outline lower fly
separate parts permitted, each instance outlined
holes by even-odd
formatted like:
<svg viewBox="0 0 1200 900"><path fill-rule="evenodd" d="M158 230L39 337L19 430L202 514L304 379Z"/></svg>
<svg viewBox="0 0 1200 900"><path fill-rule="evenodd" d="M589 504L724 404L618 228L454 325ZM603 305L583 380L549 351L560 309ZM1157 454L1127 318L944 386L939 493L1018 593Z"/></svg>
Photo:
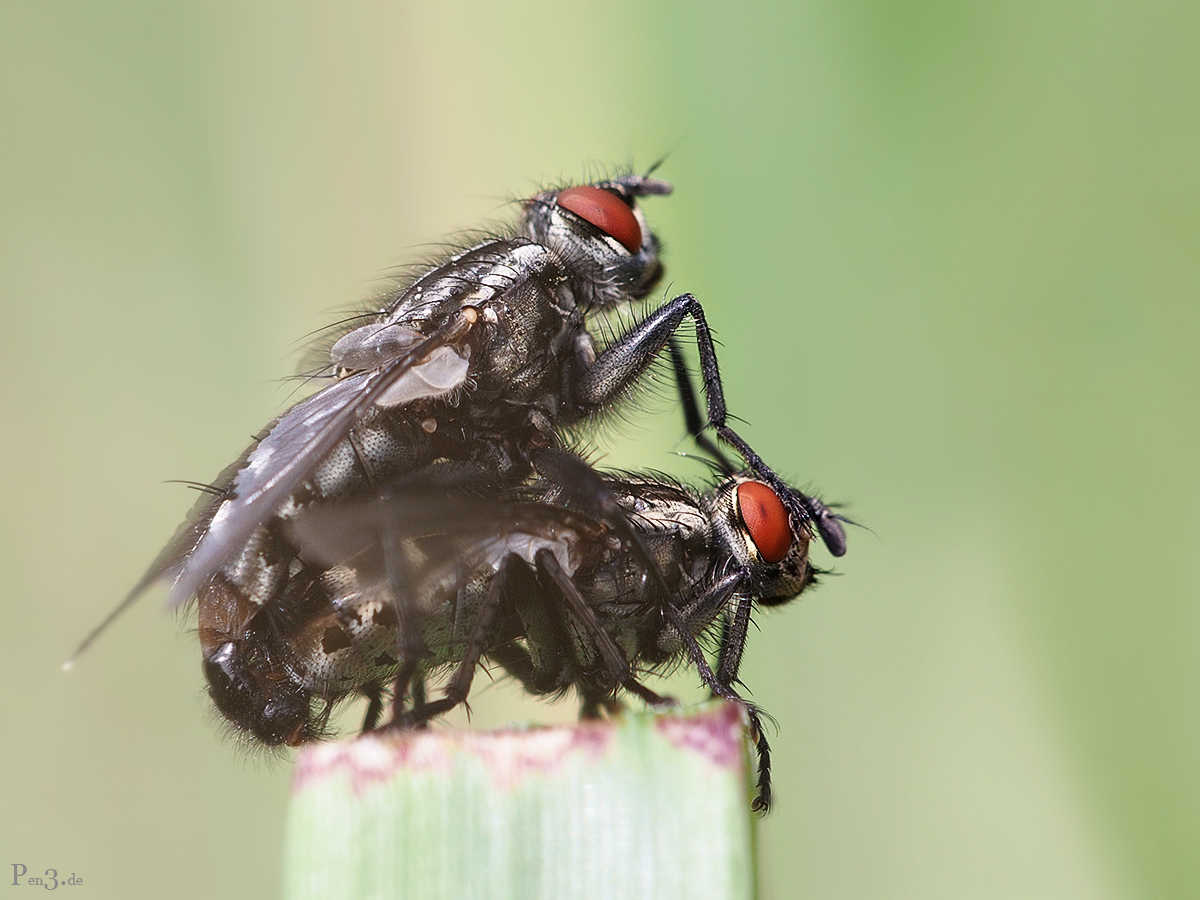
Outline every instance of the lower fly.
<svg viewBox="0 0 1200 900"><path fill-rule="evenodd" d="M790 601L815 582L816 572L809 560L810 530L795 528L777 488L739 472L700 492L660 477L603 478L603 488L625 514L628 532L582 507L557 486L543 481L492 497L454 488L404 487L364 503L313 507L295 518L288 532L304 562L291 581L293 593L249 616L217 581L199 596L200 632L210 693L217 707L238 727L267 744L296 744L323 737L333 704L360 696L369 700L365 729L378 725L385 695L392 692L394 726L420 725L465 701L480 663L496 664L534 696L575 691L585 717L616 708L626 693L655 706L670 702L644 685L643 678L694 656L701 641L715 640L719 648L707 682L714 693L745 704L756 727L761 770L756 808L765 808L770 798L769 749L755 710L734 691L752 611ZM653 560L670 593L666 602L653 599L646 556ZM427 697L427 686L441 675L441 696Z"/></svg>

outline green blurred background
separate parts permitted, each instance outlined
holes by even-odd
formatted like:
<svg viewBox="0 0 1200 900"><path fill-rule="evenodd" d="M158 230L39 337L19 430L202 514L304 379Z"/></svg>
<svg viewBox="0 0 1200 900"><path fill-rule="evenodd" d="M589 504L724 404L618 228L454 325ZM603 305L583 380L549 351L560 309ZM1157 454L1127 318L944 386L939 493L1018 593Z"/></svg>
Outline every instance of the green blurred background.
<svg viewBox="0 0 1200 900"><path fill-rule="evenodd" d="M169 478L210 479L285 402L298 340L446 234L504 214L503 199L611 164L647 165L664 153L676 196L646 204L665 245L671 289L696 292L721 338L728 396L749 440L780 469L848 506L861 523L835 577L802 602L759 618L744 677L777 719L777 808L759 827L764 898L1151 898L1200 896L1200 629L1194 544L1200 534L1197 413L1200 378L1200 4L883 2L515 4L7 2L0 8L0 273L2 573L0 862L84 877L76 897L277 897L289 765L250 757L222 738L204 700L195 640L162 612L161 592L142 602L67 676L58 663L139 576L193 499ZM676 456L682 426L660 400L610 437L606 462L697 474ZM570 707L524 706L503 686L476 692L476 724L572 716Z"/></svg>

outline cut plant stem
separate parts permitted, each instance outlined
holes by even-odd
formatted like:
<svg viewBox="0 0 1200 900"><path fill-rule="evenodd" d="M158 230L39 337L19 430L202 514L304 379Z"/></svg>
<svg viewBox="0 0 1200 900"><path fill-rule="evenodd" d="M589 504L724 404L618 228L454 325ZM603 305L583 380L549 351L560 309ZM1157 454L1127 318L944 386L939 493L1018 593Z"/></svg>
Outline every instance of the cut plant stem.
<svg viewBox="0 0 1200 900"><path fill-rule="evenodd" d="M717 702L687 712L639 713L567 727L512 728L486 732L437 728L370 734L348 742L309 746L297 758L285 856L285 894L291 900L342 898L439 898L506 900L597 898L699 898L707 900L746 900L754 895L753 825L744 716L737 704Z"/></svg>

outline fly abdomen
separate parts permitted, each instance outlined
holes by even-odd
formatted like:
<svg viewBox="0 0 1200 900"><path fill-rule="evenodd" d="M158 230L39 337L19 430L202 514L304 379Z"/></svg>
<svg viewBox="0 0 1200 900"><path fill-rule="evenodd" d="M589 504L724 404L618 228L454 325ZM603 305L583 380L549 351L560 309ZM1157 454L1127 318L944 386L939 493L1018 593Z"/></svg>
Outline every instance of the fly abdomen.
<svg viewBox="0 0 1200 900"><path fill-rule="evenodd" d="M218 576L200 594L198 608L198 622L204 672L209 694L218 710L234 725L269 745L295 745L318 736L320 729L312 723L312 694L294 679L285 662L287 651L274 629L265 626L263 608Z"/></svg>
<svg viewBox="0 0 1200 900"><path fill-rule="evenodd" d="M219 646L214 653L204 659L203 668L210 696L218 710L235 726L249 732L260 741L271 746L285 745L295 746L313 738L310 722L312 707L309 693L288 678L285 672L260 671L251 648L243 641L230 641Z"/></svg>

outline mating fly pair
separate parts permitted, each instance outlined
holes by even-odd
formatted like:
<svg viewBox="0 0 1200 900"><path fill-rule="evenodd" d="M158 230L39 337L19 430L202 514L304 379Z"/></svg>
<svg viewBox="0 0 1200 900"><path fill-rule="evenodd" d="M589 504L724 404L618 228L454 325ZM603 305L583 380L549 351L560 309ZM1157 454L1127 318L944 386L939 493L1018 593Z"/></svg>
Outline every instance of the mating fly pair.
<svg viewBox="0 0 1200 900"><path fill-rule="evenodd" d="M371 697L370 725L380 716L383 696L391 690L393 725L418 724L462 701L481 657L498 663L536 694L578 688L587 714L614 704L618 688L659 703L636 676L675 659L688 658L714 694L740 700L734 688L752 606L791 598L813 580L806 550L814 532L835 556L846 550L841 524L825 505L785 484L729 426L711 334L699 303L687 293L658 307L602 348L588 329L595 315L646 297L662 276L657 239L647 226L637 199L671 192L668 183L632 175L541 193L525 202L517 227L455 253L384 297L376 310L341 325L322 373L328 384L272 422L216 480L123 606L158 579L171 581L171 605L197 600L204 669L213 703L236 727L270 744L295 744L321 736L331 703L356 694ZM616 405L665 349L671 356L691 433L722 461L729 479L703 495L657 478L605 479L567 445L571 429ZM702 417L674 336L686 317L694 323L707 408ZM456 666L443 699L425 699L425 679L436 667ZM744 459L746 472L737 476L702 430L706 424ZM746 705L759 736L761 804L769 797L766 748L753 706ZM713 671L697 639L720 628L717 668Z"/></svg>

